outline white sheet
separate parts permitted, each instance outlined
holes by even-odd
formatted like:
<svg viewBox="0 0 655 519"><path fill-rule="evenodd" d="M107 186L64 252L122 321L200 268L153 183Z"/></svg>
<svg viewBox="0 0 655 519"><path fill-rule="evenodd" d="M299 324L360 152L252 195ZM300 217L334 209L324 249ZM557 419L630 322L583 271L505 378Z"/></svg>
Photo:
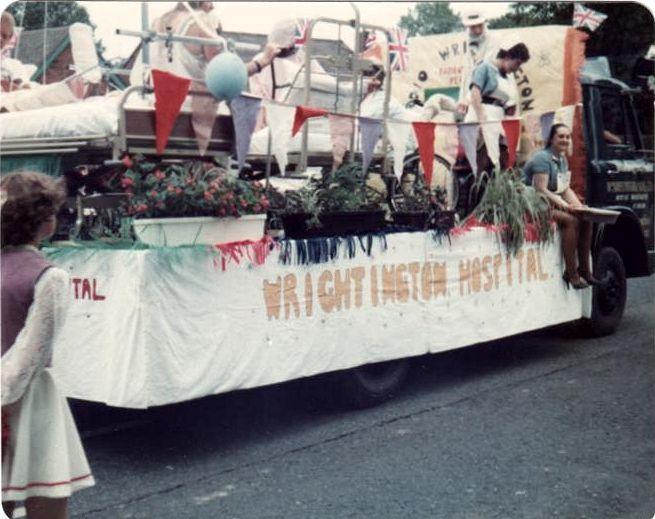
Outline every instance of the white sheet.
<svg viewBox="0 0 655 519"><path fill-rule="evenodd" d="M91 97L79 102L25 111L0 113L0 140L23 138L65 137L96 135L113 135L117 134L119 95Z"/></svg>
<svg viewBox="0 0 655 519"><path fill-rule="evenodd" d="M55 344L53 366L62 390L68 396L126 407L141 407L161 405L244 388L255 387L369 363L448 350L588 316L591 291L566 290L561 278L562 264L559 242L543 247L527 243L518 256L507 258L496 234L478 229L437 242L429 233L388 234L386 251L377 237L368 257L357 244L357 254L349 260L346 245L340 248L339 260L321 264L285 265L279 262L280 249L273 249L262 266L251 263L248 255L223 256L215 249L182 248L133 251L73 250L52 259L70 274L73 285L68 318Z"/></svg>

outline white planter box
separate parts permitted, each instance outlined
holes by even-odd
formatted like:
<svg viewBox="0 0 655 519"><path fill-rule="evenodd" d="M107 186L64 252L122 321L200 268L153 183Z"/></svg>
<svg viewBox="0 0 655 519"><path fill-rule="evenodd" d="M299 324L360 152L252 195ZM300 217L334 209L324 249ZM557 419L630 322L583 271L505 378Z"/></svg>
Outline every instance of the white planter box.
<svg viewBox="0 0 655 519"><path fill-rule="evenodd" d="M205 244L210 245L247 240L257 241L263 237L265 228L266 214L257 214L238 217L225 217L221 218L209 217L156 218L148 219L134 219L133 226L137 237L144 243L154 246L172 246Z"/></svg>

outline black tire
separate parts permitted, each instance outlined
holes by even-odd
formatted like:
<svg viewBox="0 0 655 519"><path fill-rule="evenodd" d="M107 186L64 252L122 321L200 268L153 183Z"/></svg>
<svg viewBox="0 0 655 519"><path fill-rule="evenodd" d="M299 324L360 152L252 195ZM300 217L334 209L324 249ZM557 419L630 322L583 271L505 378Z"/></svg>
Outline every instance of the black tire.
<svg viewBox="0 0 655 519"><path fill-rule="evenodd" d="M603 247L596 256L594 264L594 276L603 283L594 287L592 299L592 316L586 323L589 330L594 336L602 336L614 333L622 318L625 307L627 292L626 273L623 261L619 253L612 247Z"/></svg>
<svg viewBox="0 0 655 519"><path fill-rule="evenodd" d="M337 393L341 402L349 407L364 408L377 405L389 399L395 394L406 378L410 364L409 358L366 365L337 373L335 380Z"/></svg>

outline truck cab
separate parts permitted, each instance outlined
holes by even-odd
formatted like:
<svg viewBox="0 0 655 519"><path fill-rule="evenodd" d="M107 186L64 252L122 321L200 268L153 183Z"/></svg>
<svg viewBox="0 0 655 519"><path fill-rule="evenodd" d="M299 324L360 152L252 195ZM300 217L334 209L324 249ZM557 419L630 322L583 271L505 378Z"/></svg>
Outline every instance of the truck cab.
<svg viewBox="0 0 655 519"><path fill-rule="evenodd" d="M587 154L586 197L589 206L612 208L621 211L622 215L612 229L601 229L605 234L602 238L605 242L610 238L624 258L627 277L647 275L651 272L655 251L653 227L654 187L653 136L644 136L636 115L635 98L641 92L607 75L591 72L586 68L581 78L584 108L584 131Z"/></svg>
<svg viewBox="0 0 655 519"><path fill-rule="evenodd" d="M653 135L644 135L638 121L653 120L652 103L641 103L650 109L650 114L642 114L638 119L636 109L638 97L643 94L611 76L606 58L597 58L584 66L581 77L583 96L583 129L586 152L585 199L589 206L616 210L622 213L614 225L596 225L593 251L596 276L606 277L607 285L594 290L592 324L598 334L611 333L620 320L625 302L625 278L649 275L653 270L655 255L653 214L654 216L654 182Z"/></svg>

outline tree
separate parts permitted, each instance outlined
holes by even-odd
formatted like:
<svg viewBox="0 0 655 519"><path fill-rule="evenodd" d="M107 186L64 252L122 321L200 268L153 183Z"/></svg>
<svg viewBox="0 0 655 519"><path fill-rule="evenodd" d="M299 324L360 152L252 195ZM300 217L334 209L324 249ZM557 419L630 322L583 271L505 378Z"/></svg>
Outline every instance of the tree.
<svg viewBox="0 0 655 519"><path fill-rule="evenodd" d="M463 27L459 19L452 11L447 3L443 2L417 2L415 6L410 10L408 10L408 14L401 17L399 24L400 27L408 31L408 35L411 36L447 33L455 31Z"/></svg>
<svg viewBox="0 0 655 519"><path fill-rule="evenodd" d="M543 2L539 3L515 3L511 4L509 12L504 15L489 22L489 29L495 29L532 26L543 25L570 25L572 21L573 4L560 2Z"/></svg>
<svg viewBox="0 0 655 519"><path fill-rule="evenodd" d="M44 19L47 5L47 22L45 26L49 28L56 27L67 26L77 22L85 23L91 25L90 19L87 10L75 1L21 1L13 3L6 8L15 18L17 25L21 25L24 30L40 29L44 28Z"/></svg>
<svg viewBox="0 0 655 519"><path fill-rule="evenodd" d="M586 7L605 14L608 18L591 34L586 46L587 57L607 56L612 66L613 74L625 81L630 81L632 68L637 58L645 53L655 40L655 33L653 16L647 8L635 2L622 2L618 3L584 3ZM488 23L491 29L533 26L538 25L572 25L573 4L558 2L542 2L538 3L511 3L510 12Z"/></svg>

